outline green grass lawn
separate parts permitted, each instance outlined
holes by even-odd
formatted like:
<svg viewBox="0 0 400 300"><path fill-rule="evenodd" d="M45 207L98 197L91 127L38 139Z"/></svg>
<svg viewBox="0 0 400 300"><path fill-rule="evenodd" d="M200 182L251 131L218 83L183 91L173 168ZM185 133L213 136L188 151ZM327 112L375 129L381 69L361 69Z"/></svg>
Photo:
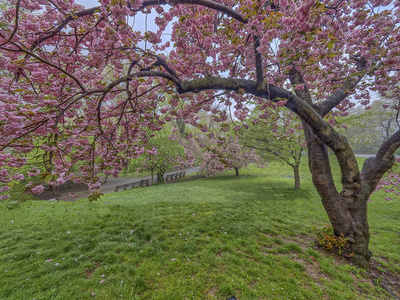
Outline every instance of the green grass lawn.
<svg viewBox="0 0 400 300"><path fill-rule="evenodd" d="M242 171L243 176L235 177L233 171L221 176L135 189L103 196L99 201L91 203L86 199L70 202L27 201L20 204L0 204L0 299L216 299L225 299L234 295L239 299L389 299L389 293L379 284L400 270L400 202L384 202L381 194L370 204L371 249L374 253L375 279L371 274L348 264L344 259L316 247L311 226L326 224L328 220L304 163L302 167L302 190L294 190L291 169L275 164L264 170L254 168ZM399 280L394 277L387 281ZM396 289L387 283L391 290Z"/></svg>

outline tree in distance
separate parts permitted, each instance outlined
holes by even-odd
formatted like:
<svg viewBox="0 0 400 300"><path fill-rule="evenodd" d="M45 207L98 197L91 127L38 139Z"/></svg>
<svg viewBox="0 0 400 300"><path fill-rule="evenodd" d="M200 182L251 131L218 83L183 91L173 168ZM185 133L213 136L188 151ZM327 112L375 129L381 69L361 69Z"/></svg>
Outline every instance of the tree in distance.
<svg viewBox="0 0 400 300"><path fill-rule="evenodd" d="M265 161L276 161L288 165L293 169L294 187L297 189L301 188L299 170L302 155L306 148L301 122L291 111L285 110L277 106L275 106L273 115L268 117L268 119L263 118L263 114L253 113L252 119L248 124L248 128L243 130L241 137L242 142L245 146L256 150L258 155Z"/></svg>

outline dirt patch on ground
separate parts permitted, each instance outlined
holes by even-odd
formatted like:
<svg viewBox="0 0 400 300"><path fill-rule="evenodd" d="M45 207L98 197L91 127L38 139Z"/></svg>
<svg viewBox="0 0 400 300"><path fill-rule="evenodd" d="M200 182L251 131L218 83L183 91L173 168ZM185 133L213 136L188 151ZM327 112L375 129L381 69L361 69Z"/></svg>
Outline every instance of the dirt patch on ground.
<svg viewBox="0 0 400 300"><path fill-rule="evenodd" d="M393 273L386 271L384 267L378 262L374 260L371 260L369 273L367 273L370 278L375 285L379 286L389 293L392 297L396 299L400 299L400 273ZM380 257L381 260L387 261L387 259Z"/></svg>
<svg viewBox="0 0 400 300"><path fill-rule="evenodd" d="M92 275L95 271L97 269L101 266L100 262L96 261L95 263L95 267L92 269L86 268L86 278L89 279L90 279Z"/></svg>
<svg viewBox="0 0 400 300"><path fill-rule="evenodd" d="M338 265L349 264L355 266L349 259L324 249L317 245L315 238L305 235L288 237L276 236L268 234L264 234L271 239L278 237L284 243L295 243L299 245L305 253L302 254L290 253L289 257L294 261L303 265L308 276L313 279L314 283L322 287L320 280L322 278L327 280L331 280L329 276L321 271L321 269L318 260L312 256L304 255L308 249L313 249L325 257L331 257L333 265ZM370 264L370 269L363 272L360 268L360 276L356 276L356 272L349 272L350 276L354 279L355 286L361 294L366 295L367 292L358 287L357 282L362 282L373 286L374 285L386 291L389 298L398 299L400 300L400 272L399 274L391 272L383 266L376 259L371 259ZM281 246L281 244L276 242L270 247L262 246L268 253L274 248ZM390 260L380 256L378 259L388 265L390 265ZM274 254L283 256L288 254Z"/></svg>

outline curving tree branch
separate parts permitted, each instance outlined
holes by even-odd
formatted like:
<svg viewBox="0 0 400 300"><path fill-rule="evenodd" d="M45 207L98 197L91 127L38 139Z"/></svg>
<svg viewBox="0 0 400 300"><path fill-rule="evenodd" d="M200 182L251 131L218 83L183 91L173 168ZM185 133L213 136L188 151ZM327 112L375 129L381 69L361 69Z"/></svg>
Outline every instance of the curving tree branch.
<svg viewBox="0 0 400 300"><path fill-rule="evenodd" d="M150 6L166 5L187 4L193 4L202 6L207 7L221 12L231 17L244 24L249 22L238 12L229 7L217 2L209 0L168 0L170 1L162 0L144 0L142 6L138 9L131 9L134 11L139 11L144 8ZM77 12L73 13L68 16L52 30L48 33L46 35L42 36L32 44L30 50L34 49L46 40L52 38L68 25L68 23L77 17L81 17L94 14L96 11L100 10L102 6L98 6L90 8Z"/></svg>
<svg viewBox="0 0 400 300"><path fill-rule="evenodd" d="M144 7L156 5L164 5L169 4L167 5L186 4L193 4L202 6L210 8L221 12L235 19L240 22L245 24L249 22L240 13L229 7L217 2L209 0L153 0L144 0L142 4L142 7Z"/></svg>
<svg viewBox="0 0 400 300"><path fill-rule="evenodd" d="M82 83L72 74L61 67L43 58L31 51L17 44L18 43L11 42L11 44L18 48L20 51L26 54L35 58L39 61L48 65L58 70L66 75L75 81L82 91L83 92L87 91L86 90ZM4 49L7 50L9 49Z"/></svg>
<svg viewBox="0 0 400 300"><path fill-rule="evenodd" d="M64 20L60 23L51 31L47 34L43 36L42 36L37 40L34 42L30 48L30 50L33 50L43 42L46 40L51 38L60 32L64 27L68 25L68 23L74 19L74 17L81 17L93 14L94 13L102 7L100 6L99 6L87 9L74 13L70 15Z"/></svg>
<svg viewBox="0 0 400 300"><path fill-rule="evenodd" d="M10 42L16 33L18 29L19 16L19 12L20 4L21 0L18 0L15 7L16 11L15 16L15 21L14 28L8 39L4 42L0 44L0 47Z"/></svg>

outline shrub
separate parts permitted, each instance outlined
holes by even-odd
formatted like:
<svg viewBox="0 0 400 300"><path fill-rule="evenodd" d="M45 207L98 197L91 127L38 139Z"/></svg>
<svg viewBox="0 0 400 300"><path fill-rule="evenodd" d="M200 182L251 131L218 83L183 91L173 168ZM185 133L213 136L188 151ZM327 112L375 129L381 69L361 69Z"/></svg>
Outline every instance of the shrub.
<svg viewBox="0 0 400 300"><path fill-rule="evenodd" d="M348 254L345 250L346 255L343 252L349 245L348 238L345 238L343 234L337 235L335 234L332 225L327 224L320 226L313 226L312 228L317 238L317 243L325 249L332 252L336 252L340 255L344 254L343 256L350 257L354 255L352 253Z"/></svg>

